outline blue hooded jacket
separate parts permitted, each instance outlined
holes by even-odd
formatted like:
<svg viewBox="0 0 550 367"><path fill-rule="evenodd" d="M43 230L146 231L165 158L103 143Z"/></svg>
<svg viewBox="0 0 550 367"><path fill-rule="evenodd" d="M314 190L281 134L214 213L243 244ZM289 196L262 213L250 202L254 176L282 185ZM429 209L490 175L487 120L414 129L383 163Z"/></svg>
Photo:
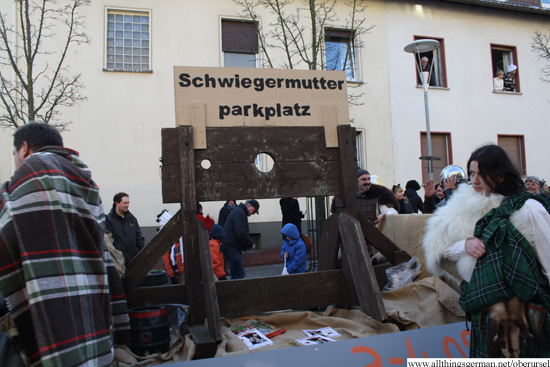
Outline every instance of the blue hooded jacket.
<svg viewBox="0 0 550 367"><path fill-rule="evenodd" d="M301 238L297 227L293 223L288 223L282 228L281 232L285 237L289 237L291 240L285 239L281 251L281 256L284 260L284 254L288 252L288 257L286 263L287 270L289 274L304 273L307 265L307 251L306 246Z"/></svg>

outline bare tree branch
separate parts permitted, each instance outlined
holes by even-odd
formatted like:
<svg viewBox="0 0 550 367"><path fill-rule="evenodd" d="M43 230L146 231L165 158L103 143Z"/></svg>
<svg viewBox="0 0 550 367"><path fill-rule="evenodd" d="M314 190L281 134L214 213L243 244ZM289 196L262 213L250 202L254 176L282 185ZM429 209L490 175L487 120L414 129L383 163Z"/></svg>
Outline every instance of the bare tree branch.
<svg viewBox="0 0 550 367"><path fill-rule="evenodd" d="M275 67L275 59L270 55L272 51L279 50L283 52L285 59L281 62L279 67L292 69L304 64L311 70L326 69L327 63L325 45L325 29L327 25L341 23L336 12L336 0L301 0L300 5L294 6L295 0L233 0L242 10L240 16L247 19L254 19L256 23L262 56L268 61L263 66ZM359 37L372 31L373 26L365 27L366 20L364 14L366 6L362 0L348 0L345 4L350 10L343 24L350 35L347 45L346 54L336 55L343 60L343 71L356 69L356 55L363 44ZM348 92L348 102L350 106L362 105L361 99L365 93L359 91L362 84L349 85ZM260 26L257 10L258 6L264 8L273 19L271 23ZM351 77L356 78L355 74Z"/></svg>
<svg viewBox="0 0 550 367"><path fill-rule="evenodd" d="M79 9L90 4L90 0L71 0L62 4L55 0L14 0L16 4L17 18L12 14L13 19L17 19L17 24L8 24L8 13L0 8L0 92L0 128L17 127L30 121L40 119L63 131L72 122L60 120L62 107L70 107L87 99L80 93L84 87L80 75L70 76L66 58L71 47L90 43L88 36L80 30L84 28L83 17L79 13ZM47 39L64 39L61 49L47 49Z"/></svg>
<svg viewBox="0 0 550 367"><path fill-rule="evenodd" d="M550 34L544 34L536 29L533 39L533 43L531 45L532 51L536 53L539 59L547 60L547 64L541 69L542 75L541 79L545 82L550 82Z"/></svg>

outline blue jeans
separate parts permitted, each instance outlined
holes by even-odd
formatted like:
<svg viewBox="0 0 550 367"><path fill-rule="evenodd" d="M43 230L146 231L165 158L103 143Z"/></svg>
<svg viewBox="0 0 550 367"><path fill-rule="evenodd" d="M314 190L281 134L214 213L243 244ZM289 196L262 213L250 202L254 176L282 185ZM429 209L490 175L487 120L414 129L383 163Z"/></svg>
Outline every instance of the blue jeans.
<svg viewBox="0 0 550 367"><path fill-rule="evenodd" d="M229 265L232 280L237 279L244 279L246 275L244 267L242 261L242 251L234 247L221 244L220 249L223 254L225 262Z"/></svg>

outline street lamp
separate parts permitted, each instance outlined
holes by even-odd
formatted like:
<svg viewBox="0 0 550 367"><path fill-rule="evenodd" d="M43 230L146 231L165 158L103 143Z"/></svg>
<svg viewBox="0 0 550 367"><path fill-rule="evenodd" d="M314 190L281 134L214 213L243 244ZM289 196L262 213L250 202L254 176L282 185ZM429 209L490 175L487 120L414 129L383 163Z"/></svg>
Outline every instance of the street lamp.
<svg viewBox="0 0 550 367"><path fill-rule="evenodd" d="M436 40L430 39L424 39L409 43L404 48L405 52L416 54L418 58L417 69L420 76L421 76L424 93L425 109L426 122L427 140L428 156L423 156L419 159L428 160L428 165L429 179L433 180L433 160L440 160L440 158L432 157L432 152L430 128L428 97L428 91L430 76L433 69L433 58L430 67L430 72L423 72L421 69L421 63L420 54L432 51L440 47L440 43Z"/></svg>

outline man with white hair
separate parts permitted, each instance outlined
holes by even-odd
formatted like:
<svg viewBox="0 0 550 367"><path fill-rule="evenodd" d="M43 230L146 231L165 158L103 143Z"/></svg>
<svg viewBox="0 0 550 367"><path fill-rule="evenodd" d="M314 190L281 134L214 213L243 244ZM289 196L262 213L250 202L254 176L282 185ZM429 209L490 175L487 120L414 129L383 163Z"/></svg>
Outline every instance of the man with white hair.
<svg viewBox="0 0 550 367"><path fill-rule="evenodd" d="M426 72L430 73L429 86L437 86L437 84L435 78L435 74L431 68L428 57L425 56L421 58L421 68L420 72ZM421 74L419 75L418 84L422 86L422 76Z"/></svg>
<svg viewBox="0 0 550 367"><path fill-rule="evenodd" d="M517 66L513 64L509 64L507 68L507 74L503 77L504 82L504 86L503 91L515 92L516 90L516 85L515 76L517 72Z"/></svg>

